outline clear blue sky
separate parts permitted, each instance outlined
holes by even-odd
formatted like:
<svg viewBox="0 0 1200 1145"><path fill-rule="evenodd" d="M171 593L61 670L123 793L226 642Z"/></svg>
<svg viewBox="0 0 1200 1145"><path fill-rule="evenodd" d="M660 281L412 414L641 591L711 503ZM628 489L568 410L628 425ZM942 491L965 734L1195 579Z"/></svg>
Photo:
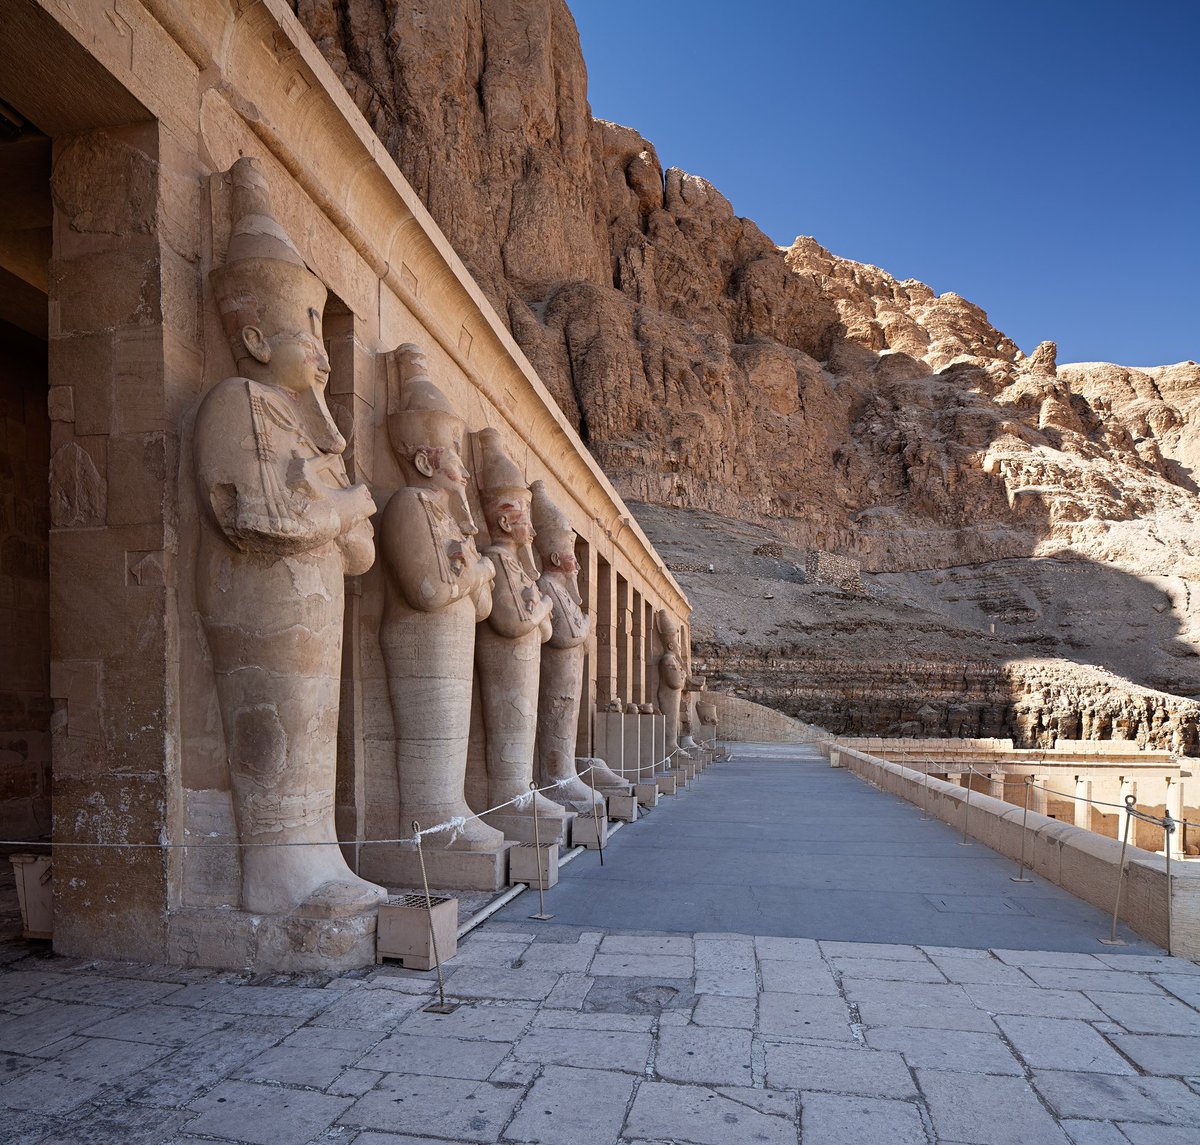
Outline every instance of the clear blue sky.
<svg viewBox="0 0 1200 1145"><path fill-rule="evenodd" d="M655 144L662 162L707 178L778 243L809 233L833 252L971 299L1028 353L1043 338L1058 342L1060 362L1098 359L1143 366L1200 358L1200 6L1186 0L770 0L568 0L584 46L593 114L634 127Z"/></svg>

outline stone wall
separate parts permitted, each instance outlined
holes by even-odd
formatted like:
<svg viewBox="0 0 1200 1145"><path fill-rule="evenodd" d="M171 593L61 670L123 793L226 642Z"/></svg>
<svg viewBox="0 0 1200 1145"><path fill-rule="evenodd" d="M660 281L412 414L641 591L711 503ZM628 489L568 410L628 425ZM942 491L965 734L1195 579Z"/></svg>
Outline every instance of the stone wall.
<svg viewBox="0 0 1200 1145"><path fill-rule="evenodd" d="M50 833L50 754L51 708L49 681L50 645L48 591L48 552L49 506L47 475L49 460L49 424L46 409L45 343L11 327L0 325L4 351L0 356L0 632L3 651L0 655L0 838L35 839Z"/></svg>
<svg viewBox="0 0 1200 1145"><path fill-rule="evenodd" d="M722 693L707 691L701 694L700 700L714 703L719 718L718 739L727 742L807 743L812 737L800 721L760 704Z"/></svg>
<svg viewBox="0 0 1200 1145"><path fill-rule="evenodd" d="M833 585L851 592L863 592L864 588L861 578L861 561L841 555L815 550L808 554L805 567L807 583Z"/></svg>
<svg viewBox="0 0 1200 1145"><path fill-rule="evenodd" d="M1121 843L1032 811L1027 815L1027 829L1022 828L1023 811L986 794L972 793L968 818L966 789L937 779L926 780L923 774L849 748L839 750L839 761L868 782L928 809L928 813L961 830L966 820L969 835L1015 861L1023 854L1030 870L1104 911L1112 910L1121 858ZM1168 924L1172 952L1187 958L1200 959L1200 870L1189 864L1173 863L1169 885L1165 857L1133 847L1129 849L1120 917L1123 924L1160 945L1168 945ZM1171 897L1172 918L1168 917L1168 893ZM836 739L827 745L836 751Z"/></svg>

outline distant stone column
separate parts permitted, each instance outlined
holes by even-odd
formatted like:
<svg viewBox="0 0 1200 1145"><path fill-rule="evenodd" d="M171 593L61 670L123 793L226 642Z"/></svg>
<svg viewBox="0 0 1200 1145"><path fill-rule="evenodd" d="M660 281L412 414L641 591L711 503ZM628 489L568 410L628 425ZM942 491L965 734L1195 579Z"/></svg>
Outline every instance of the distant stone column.
<svg viewBox="0 0 1200 1145"><path fill-rule="evenodd" d="M1091 805L1088 801L1091 797L1092 784L1090 779L1077 776L1075 784L1074 822L1075 826L1091 830Z"/></svg>
<svg viewBox="0 0 1200 1145"><path fill-rule="evenodd" d="M1167 779L1166 811L1177 824L1176 828L1171 837L1170 843L1172 856L1181 856L1184 852L1185 832L1180 822L1185 818L1184 811L1185 803L1184 783L1182 777L1171 777Z"/></svg>

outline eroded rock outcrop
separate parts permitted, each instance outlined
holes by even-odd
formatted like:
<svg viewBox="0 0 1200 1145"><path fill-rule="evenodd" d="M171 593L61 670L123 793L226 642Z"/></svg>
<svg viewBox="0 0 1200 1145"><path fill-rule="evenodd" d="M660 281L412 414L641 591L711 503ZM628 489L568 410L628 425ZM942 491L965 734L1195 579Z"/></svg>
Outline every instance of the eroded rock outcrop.
<svg viewBox="0 0 1200 1145"><path fill-rule="evenodd" d="M868 573L931 575L937 570L1048 558L1096 563L1132 578L1175 578L1190 584L1200 573L1196 534L1200 500L1193 476L1200 461L1200 369L1193 363L1142 371L1101 364L1059 365L1053 342L1026 355L966 299L839 257L806 237L781 250L703 178L661 165L654 146L633 129L591 118L577 32L563 0L446 0L434 5L373 0L294 0L300 19L487 293L569 418L626 498L651 505L697 508L764 525L791 545L855 556ZM1177 669L1200 650L1192 622L1180 613L1178 647L1135 678L1190 695L1192 672ZM825 669L831 703L842 693L838 666ZM895 614L891 638L904 640L903 619ZM926 586L931 607L944 606L934 586Z"/></svg>

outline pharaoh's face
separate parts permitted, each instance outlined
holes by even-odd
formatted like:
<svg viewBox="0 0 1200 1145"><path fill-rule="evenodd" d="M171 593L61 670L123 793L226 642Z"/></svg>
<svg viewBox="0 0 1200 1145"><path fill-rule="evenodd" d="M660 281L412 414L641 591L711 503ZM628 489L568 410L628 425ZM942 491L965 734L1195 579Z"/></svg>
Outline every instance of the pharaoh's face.
<svg viewBox="0 0 1200 1145"><path fill-rule="evenodd" d="M497 517L497 524L510 541L519 546L530 545L536 535L531 519L529 504L510 504L502 508Z"/></svg>
<svg viewBox="0 0 1200 1145"><path fill-rule="evenodd" d="M296 324L288 323L265 339L270 352L269 364L272 383L299 395L313 391L322 395L329 378L330 365L322 340L321 315L315 308L309 308Z"/></svg>
<svg viewBox="0 0 1200 1145"><path fill-rule="evenodd" d="M468 473L462 459L456 451L450 448L440 448L430 459L431 468L430 479L431 484L434 488L460 496L468 484Z"/></svg>

